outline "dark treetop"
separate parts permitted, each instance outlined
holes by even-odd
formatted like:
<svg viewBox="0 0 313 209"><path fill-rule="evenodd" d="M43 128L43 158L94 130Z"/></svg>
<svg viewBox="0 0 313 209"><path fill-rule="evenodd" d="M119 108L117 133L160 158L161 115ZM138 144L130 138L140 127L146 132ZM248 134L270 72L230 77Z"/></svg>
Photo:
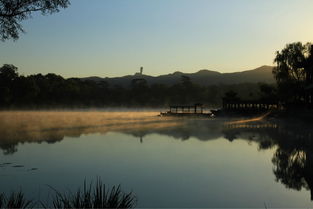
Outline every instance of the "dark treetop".
<svg viewBox="0 0 313 209"><path fill-rule="evenodd" d="M37 11L42 13L43 15L47 14L51 14L60 10L60 8L66 8L70 4L68 0L0 0L0 39L3 41L9 39L15 40L19 38L19 32L24 32L23 27L22 29L21 21L30 18L32 13Z"/></svg>

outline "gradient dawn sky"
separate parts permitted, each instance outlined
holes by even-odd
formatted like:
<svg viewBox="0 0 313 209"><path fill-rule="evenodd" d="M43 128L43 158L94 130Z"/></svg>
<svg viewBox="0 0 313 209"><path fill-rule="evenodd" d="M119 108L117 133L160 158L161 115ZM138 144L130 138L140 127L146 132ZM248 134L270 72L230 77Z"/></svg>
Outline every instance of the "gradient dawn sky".
<svg viewBox="0 0 313 209"><path fill-rule="evenodd" d="M153 75L167 74L175 71L190 72L195 72L201 69L206 69L224 72L232 72L252 69L264 65L272 65L276 50L280 50L288 43L297 41L308 42L313 42L313 0L71 0L70 7L56 14L46 16L34 15L32 19L22 22L26 33L21 35L20 40L0 42L0 65L7 63L18 67L20 73L26 75L38 73L45 74L51 72L67 77L77 77L92 76L111 77L132 74L139 71L140 66L144 66L144 74Z"/></svg>

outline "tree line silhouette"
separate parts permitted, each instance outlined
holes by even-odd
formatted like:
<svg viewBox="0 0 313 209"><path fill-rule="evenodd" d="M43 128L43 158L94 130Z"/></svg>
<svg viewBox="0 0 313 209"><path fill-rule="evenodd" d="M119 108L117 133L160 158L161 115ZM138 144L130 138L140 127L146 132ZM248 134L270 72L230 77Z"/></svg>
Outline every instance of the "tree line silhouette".
<svg viewBox="0 0 313 209"><path fill-rule="evenodd" d="M91 80L84 80L77 78L63 78L62 76L51 73L45 75L39 74L24 76L18 74L17 69L14 65L5 64L0 69L0 106L2 109L7 108L37 108L88 107L159 107L166 106L170 104L188 104L201 103L213 106L220 106L221 104L223 95L230 90L236 91L241 98L259 98L262 94L264 87L270 88L268 84L242 83L244 84L201 86L194 84L190 78L186 76L182 76L180 83L174 84L169 86L161 84L157 84L149 85L145 79L133 79L128 88L117 85L111 86L106 82L102 81L98 82Z"/></svg>
<svg viewBox="0 0 313 209"><path fill-rule="evenodd" d="M26 76L19 75L15 66L7 64L0 67L0 108L53 108L58 107L62 108L81 107L156 107L167 106L171 104L190 104L201 103L213 107L219 107L222 103L222 98L229 100L250 100L273 102L280 102L285 108L304 106L309 107L313 107L313 48L311 43L303 44L300 41L295 43L287 44L285 48L278 52L274 61L277 65L273 70L273 74L276 80L276 84L254 83L245 83L228 85L222 84L217 85L201 86L196 84L187 76L181 76L181 82L173 85L155 84L150 85L145 79L141 78L132 80L128 87L117 85L113 86L104 81L85 80L77 78L63 78L62 76L51 73L46 75L38 74Z"/></svg>

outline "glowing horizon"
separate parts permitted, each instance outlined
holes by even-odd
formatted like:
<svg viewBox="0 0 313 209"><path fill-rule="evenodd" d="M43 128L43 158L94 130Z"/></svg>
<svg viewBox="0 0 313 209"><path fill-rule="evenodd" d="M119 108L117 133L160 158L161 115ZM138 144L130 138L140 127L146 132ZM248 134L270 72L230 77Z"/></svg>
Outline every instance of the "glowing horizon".
<svg viewBox="0 0 313 209"><path fill-rule="evenodd" d="M291 1L293 0L262 1L240 0L230 2L226 0L160 0L156 1L138 0L130 1L108 0L104 1L100 0L87 1L83 0L72 0L70 7L57 14L42 16L38 14L23 23L26 34L21 34L21 38L17 42L10 41L0 42L0 65L7 64L13 64L18 67L21 74L54 73L67 77L85 77L89 76L110 77L115 77L135 74L143 65L145 74L154 76L171 73L178 71L191 73L204 69L216 71L223 73L251 70L264 65L272 66L276 50L280 50L288 43L299 41L304 42L313 42L313 29L308 20L313 19L313 2L309 0Z"/></svg>

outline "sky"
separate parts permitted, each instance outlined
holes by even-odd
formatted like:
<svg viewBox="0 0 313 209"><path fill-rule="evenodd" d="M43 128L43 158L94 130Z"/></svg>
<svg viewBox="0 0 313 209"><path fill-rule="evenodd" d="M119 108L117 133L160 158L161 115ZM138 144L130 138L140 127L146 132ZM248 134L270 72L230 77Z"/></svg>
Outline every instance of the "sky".
<svg viewBox="0 0 313 209"><path fill-rule="evenodd" d="M273 61L276 51L283 49L286 44L299 41L304 42L313 42L313 0L307 0L71 0L71 5L61 12L45 16L37 14L22 23L26 33L21 35L17 41L10 41L0 42L0 65L7 64L13 64L19 68L19 73L25 75L55 73L67 77L84 77L89 76L112 77L134 74L143 66L145 74L154 76L178 71L185 72L196 72L202 69L214 70L225 73L253 69L263 65L273 65Z"/></svg>

